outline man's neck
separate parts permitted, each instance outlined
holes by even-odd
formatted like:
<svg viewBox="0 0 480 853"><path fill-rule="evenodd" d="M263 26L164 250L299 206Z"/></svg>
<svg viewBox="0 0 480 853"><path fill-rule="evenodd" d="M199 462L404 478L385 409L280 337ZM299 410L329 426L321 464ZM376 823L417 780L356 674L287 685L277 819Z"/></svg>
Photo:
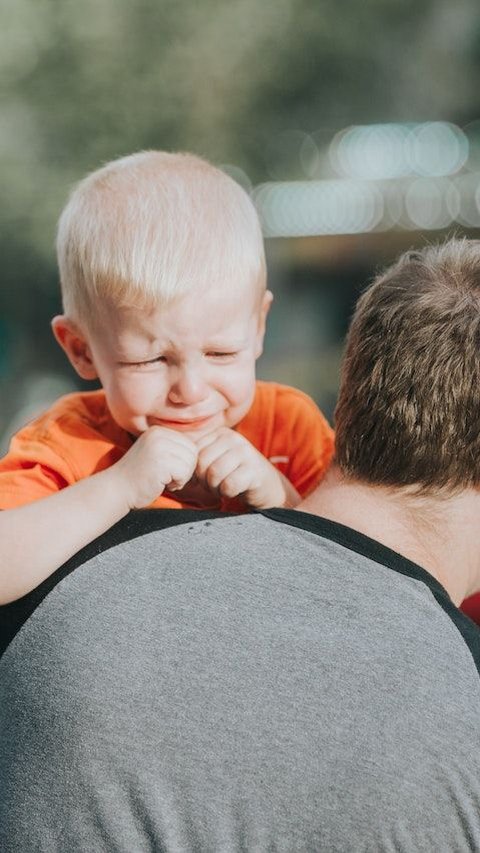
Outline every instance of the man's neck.
<svg viewBox="0 0 480 853"><path fill-rule="evenodd" d="M449 497L434 498L415 495L409 490L380 487L346 480L334 466L315 492L299 504L296 509L325 517L348 526L376 540L421 566L439 581L457 606L467 596L480 589L480 493L470 489Z"/></svg>

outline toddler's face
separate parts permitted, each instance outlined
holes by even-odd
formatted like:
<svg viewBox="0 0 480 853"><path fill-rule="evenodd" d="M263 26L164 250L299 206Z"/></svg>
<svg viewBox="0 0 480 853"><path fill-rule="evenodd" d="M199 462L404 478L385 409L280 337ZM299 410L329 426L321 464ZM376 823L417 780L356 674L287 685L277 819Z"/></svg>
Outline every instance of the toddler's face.
<svg viewBox="0 0 480 853"><path fill-rule="evenodd" d="M92 359L105 392L110 410L117 423L131 434L138 435L152 425L160 425L198 436L222 426L233 427L243 418L252 404L255 388L255 363L262 350L266 314L271 303L271 294L266 292L260 305L256 288L252 287L241 293L226 295L214 290L202 295L188 294L167 307L148 312L137 309L118 309L108 315L108 323L101 333L89 334L88 341Z"/></svg>

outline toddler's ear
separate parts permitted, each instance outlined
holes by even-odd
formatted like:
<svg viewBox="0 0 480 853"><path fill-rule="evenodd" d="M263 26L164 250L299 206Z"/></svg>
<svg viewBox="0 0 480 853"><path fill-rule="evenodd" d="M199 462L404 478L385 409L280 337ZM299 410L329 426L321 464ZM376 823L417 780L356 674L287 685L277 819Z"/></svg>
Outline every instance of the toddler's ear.
<svg viewBox="0 0 480 853"><path fill-rule="evenodd" d="M51 322L51 327L54 335L57 341L64 351L72 365L80 377L87 380L96 379L98 375L93 360L87 340L75 324L64 315L58 315L53 318Z"/></svg>
<svg viewBox="0 0 480 853"><path fill-rule="evenodd" d="M258 325L256 345L256 353L255 357L257 358L263 353L263 344L265 332L266 320L269 311L273 300L273 295L268 289L264 295L260 306L258 320Z"/></svg>

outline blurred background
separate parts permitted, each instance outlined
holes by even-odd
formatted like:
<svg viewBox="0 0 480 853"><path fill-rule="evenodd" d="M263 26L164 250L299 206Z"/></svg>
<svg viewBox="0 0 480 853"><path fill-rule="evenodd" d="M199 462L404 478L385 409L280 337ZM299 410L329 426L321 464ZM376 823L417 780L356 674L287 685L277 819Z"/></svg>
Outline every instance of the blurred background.
<svg viewBox="0 0 480 853"><path fill-rule="evenodd" d="M259 375L299 386L311 394L330 417L334 407L342 342L355 298L377 270L404 249L454 234L480 235L480 8L476 0L224 0L0 0L0 153L2 282L0 292L0 449L4 451L11 432L62 393L82 387L52 338L49 322L60 306L54 247L56 221L73 183L107 160L144 148L192 150L222 167L252 192L262 219L266 239L270 286L276 295Z"/></svg>

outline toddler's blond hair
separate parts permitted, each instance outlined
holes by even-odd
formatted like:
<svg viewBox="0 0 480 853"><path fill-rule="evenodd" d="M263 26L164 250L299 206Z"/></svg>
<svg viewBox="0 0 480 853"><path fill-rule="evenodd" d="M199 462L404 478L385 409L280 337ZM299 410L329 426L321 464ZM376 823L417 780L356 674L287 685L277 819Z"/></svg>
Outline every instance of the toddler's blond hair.
<svg viewBox="0 0 480 853"><path fill-rule="evenodd" d="M257 213L247 193L230 176L193 154L144 151L113 161L90 174L75 187L61 215L58 226L57 247L64 311L71 319L88 324L94 321L102 307L125 305L151 307L168 303L174 298L193 291L200 293L207 287L238 288L256 280L265 287L265 262L262 235Z"/></svg>

